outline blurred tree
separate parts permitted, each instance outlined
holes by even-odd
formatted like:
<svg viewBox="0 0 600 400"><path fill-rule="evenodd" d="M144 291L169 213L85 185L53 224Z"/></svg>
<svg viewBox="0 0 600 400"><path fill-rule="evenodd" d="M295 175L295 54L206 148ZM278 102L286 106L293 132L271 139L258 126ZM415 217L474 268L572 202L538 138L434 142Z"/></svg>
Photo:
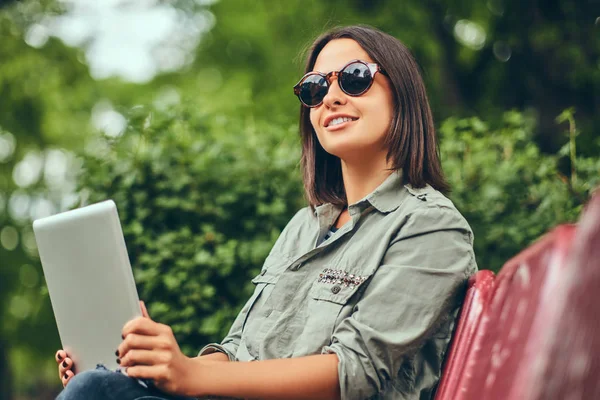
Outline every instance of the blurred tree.
<svg viewBox="0 0 600 400"><path fill-rule="evenodd" d="M8 5L12 3L17 0L0 0L0 8Z"/></svg>
<svg viewBox="0 0 600 400"><path fill-rule="evenodd" d="M502 110L514 108L532 110L537 114L538 126L535 139L547 151L556 151L562 142L560 130L554 122L555 116L570 105L578 109L578 119L587 133L584 140L594 149L593 138L597 133L592 130L600 124L597 111L600 107L600 27L598 2L593 0L583 1L531 1L527 2L490 0L486 2L460 1L443 2L435 0L427 0L423 4L430 12L432 26L441 45L440 53L449 71L449 81L454 83L454 95L468 112L483 116L500 115ZM482 34L482 43L468 39Z"/></svg>
<svg viewBox="0 0 600 400"><path fill-rule="evenodd" d="M216 3L211 9L218 21L210 35L199 47L194 73L210 66L217 69L224 86L217 90L231 103L231 107L250 106L254 111L288 115L294 100L290 95L290 84L301 76L301 59L298 52L323 30L336 25L360 23L371 24L401 39L412 50L423 69L434 111L438 120L451 116L480 115L486 119L500 115L506 109L533 109L539 120L534 137L545 150L556 151L561 142L560 131L554 123L554 116L569 106L576 106L585 142L593 146L593 127L600 124L596 111L600 106L600 26L597 1L570 1L528 2L492 0L485 2L466 0L443 1L435 0L398 2L393 0L366 1L362 0L342 1L255 2L248 0L232 0ZM227 87L230 81L237 88L243 87L242 96L231 96Z"/></svg>

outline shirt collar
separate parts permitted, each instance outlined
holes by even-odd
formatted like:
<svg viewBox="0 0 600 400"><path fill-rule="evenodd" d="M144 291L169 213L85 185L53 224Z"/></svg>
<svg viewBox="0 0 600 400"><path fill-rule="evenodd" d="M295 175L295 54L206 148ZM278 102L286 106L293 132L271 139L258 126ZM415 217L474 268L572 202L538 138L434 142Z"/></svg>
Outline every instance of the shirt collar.
<svg viewBox="0 0 600 400"><path fill-rule="evenodd" d="M358 204L367 202L377 209L379 212L388 213L397 209L402 203L407 196L406 189L402 183L402 171L398 170L393 172L372 192L363 199L356 203Z"/></svg>
<svg viewBox="0 0 600 400"><path fill-rule="evenodd" d="M375 190L359 201L349 206L349 210L358 207L363 209L366 202L371 205L380 212L387 213L394 211L400 206L409 194L410 187L403 185L402 171L400 170L391 173ZM330 203L326 203L315 207L315 214L322 220L329 220L337 217L342 210L342 207L336 206Z"/></svg>
<svg viewBox="0 0 600 400"><path fill-rule="evenodd" d="M315 207L314 211L315 215L319 217L319 220L323 218L328 219L335 217L336 220L344 207L334 205L330 203L325 203Z"/></svg>

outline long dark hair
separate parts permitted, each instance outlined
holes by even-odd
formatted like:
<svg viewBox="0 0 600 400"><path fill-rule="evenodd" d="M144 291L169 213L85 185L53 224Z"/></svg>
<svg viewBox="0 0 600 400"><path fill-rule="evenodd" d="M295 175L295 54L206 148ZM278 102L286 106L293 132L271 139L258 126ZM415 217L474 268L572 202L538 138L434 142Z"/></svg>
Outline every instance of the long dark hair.
<svg viewBox="0 0 600 400"><path fill-rule="evenodd" d="M361 25L335 28L323 34L316 39L309 50L306 64L305 73L312 71L318 55L328 42L336 39L349 38L357 42L367 53L370 57L384 69L391 84L394 102L394 117L384 145L388 148L387 160L392 162L392 170L402 169L405 182L419 189L427 184L446 194L450 189L442 171L432 115L423 81L417 64L409 50L396 38L372 27ZM342 176L340 159L326 152L320 144L310 121L310 109L300 106L300 131L302 142L301 166L306 197L311 207L326 203L332 203L338 205L347 205Z"/></svg>

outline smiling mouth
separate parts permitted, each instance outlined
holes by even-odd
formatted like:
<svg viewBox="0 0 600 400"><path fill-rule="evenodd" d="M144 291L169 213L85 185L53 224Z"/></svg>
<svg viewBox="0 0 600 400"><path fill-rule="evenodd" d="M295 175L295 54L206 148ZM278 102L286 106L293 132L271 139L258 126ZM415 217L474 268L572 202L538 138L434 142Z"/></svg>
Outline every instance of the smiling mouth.
<svg viewBox="0 0 600 400"><path fill-rule="evenodd" d="M334 129L340 127L340 128L347 125L347 124L355 121L359 119L358 118L346 117L340 117L332 120L325 126L325 128L330 129Z"/></svg>

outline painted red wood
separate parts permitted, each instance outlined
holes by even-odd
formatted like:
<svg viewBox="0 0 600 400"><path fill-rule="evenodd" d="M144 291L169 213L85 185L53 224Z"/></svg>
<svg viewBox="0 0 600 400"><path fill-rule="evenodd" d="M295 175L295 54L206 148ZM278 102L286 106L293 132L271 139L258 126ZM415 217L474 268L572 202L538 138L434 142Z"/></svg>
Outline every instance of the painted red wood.
<svg viewBox="0 0 600 400"><path fill-rule="evenodd" d="M523 374L515 383L515 388L511 393L512 398L520 398L528 400L564 399L575 400L600 399L600 191L588 204L579 224L567 256L565 267L559 270L555 280L552 292L545 300L543 321L536 327L535 338L523 356L523 364L530 367L522 369Z"/></svg>
<svg viewBox="0 0 600 400"><path fill-rule="evenodd" d="M444 371L440 380L436 394L435 400L452 400L456 398L458 389L468 384L466 382L471 374L465 368L465 362L476 349L473 345L474 340L482 316L489 305L494 285L494 272L487 270L481 270L469 279L468 286L464 301L450 346L445 360Z"/></svg>
<svg viewBox="0 0 600 400"><path fill-rule="evenodd" d="M488 271L481 271L471 280L453 339L435 400L493 400L600 399L600 192L589 203L577 227L573 225L559 226L506 263L496 278Z"/></svg>
<svg viewBox="0 0 600 400"><path fill-rule="evenodd" d="M524 399L520 397L512 397L507 394L517 391L514 387L523 368L531 368L523 357L527 344L534 344L536 340L534 325L543 325L544 307L555 286L554 276L564 265L567 250L575 232L575 226L559 226L505 264L496 278L496 285L489 311L483 317L485 329L482 336L480 357L475 361L473 378L470 385L457 399Z"/></svg>

